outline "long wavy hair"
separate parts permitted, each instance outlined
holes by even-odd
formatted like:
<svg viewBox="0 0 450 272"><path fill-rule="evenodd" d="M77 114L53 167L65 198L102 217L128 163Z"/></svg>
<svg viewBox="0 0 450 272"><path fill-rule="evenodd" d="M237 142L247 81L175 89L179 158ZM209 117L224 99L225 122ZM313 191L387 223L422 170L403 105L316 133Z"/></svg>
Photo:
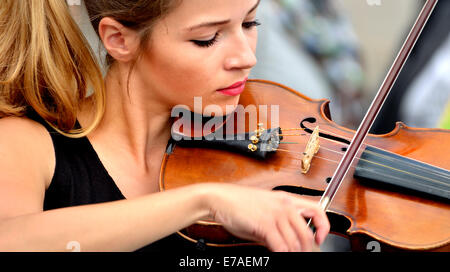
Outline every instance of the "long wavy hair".
<svg viewBox="0 0 450 272"><path fill-rule="evenodd" d="M66 136L76 138L85 136L94 130L101 120L105 109L105 86L102 72L94 54L81 31L70 15L66 1L62 0L2 0L0 8L0 117L13 116L24 116L33 111L39 115L57 131ZM92 25L97 33L101 18L110 17L125 26L138 32L141 38L141 50L144 50L151 33L153 24L171 11L179 0L84 0ZM79 110L85 102L90 103L95 110L95 117L88 127L81 129L74 129ZM114 59L108 53L105 61L108 67L114 63Z"/></svg>

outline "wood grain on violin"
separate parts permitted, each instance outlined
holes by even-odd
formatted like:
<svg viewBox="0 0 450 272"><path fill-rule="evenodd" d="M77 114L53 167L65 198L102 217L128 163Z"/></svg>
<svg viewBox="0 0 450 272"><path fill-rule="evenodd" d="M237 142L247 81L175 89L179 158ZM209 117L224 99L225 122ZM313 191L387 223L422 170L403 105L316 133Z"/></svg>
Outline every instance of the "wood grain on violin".
<svg viewBox="0 0 450 272"><path fill-rule="evenodd" d="M450 251L450 204L445 195L449 193L450 179L450 144L450 131L439 129L424 129L410 128L400 122L393 132L385 135L368 135L332 203L327 210L333 232L344 235L350 239L354 250L364 250L370 241L378 241L384 251L395 250ZM252 80L247 83L246 89L241 96L240 104L244 106L251 105L279 105L278 119L283 137L276 152L264 159L253 158L245 154L224 149L177 146L175 142L166 154L161 168L160 183L161 190L167 190L194 183L209 182L222 182L261 187L268 190L281 189L319 200L353 136L354 131L340 126L332 121L328 100L313 100L296 91L276 83L259 80ZM181 234L192 241L203 239L211 245L230 246L249 244L227 233L218 223L203 221L184 230ZM442 186L437 188L443 196L398 185L387 185L383 182L354 177L357 168L373 173L373 177L384 176L407 180L406 174L425 184L436 182ZM319 125L320 147L312 159L309 171L302 173L302 158L312 132ZM271 124L271 111L258 112L258 123ZM360 160L366 163L374 160L368 155L375 150L383 152L381 157L376 155L375 167L370 168L366 165L359 165ZM246 125L246 129L249 133L257 128ZM406 165L399 165L400 158L406 159ZM394 164L391 157L385 154L391 154L398 159Z"/></svg>

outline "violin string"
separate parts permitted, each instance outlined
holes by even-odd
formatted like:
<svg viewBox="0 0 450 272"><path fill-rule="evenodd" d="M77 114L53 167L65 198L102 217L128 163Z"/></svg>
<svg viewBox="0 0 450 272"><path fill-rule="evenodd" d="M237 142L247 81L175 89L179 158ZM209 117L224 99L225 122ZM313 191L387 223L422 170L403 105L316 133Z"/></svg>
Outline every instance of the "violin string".
<svg viewBox="0 0 450 272"><path fill-rule="evenodd" d="M361 160L370 163L374 164L391 169L392 170L415 176L421 178L429 180L429 181L441 184L445 186L449 185L440 181L418 175L410 172L392 167L378 163L371 161L365 159L359 158ZM319 156L314 156L314 158L316 158L328 161L339 165L339 161L336 161ZM279 149L276 150L279 151L294 153L302 153L300 152L295 152L287 150ZM430 185L424 183L420 185L425 186L431 188L435 188ZM352 162L351 168L357 168L355 167ZM302 159L296 158L292 158L296 160L300 160ZM311 165L313 164L312 162Z"/></svg>
<svg viewBox="0 0 450 272"><path fill-rule="evenodd" d="M276 134L279 136L305 136L308 134Z"/></svg>
<svg viewBox="0 0 450 272"><path fill-rule="evenodd" d="M337 164L339 164L339 161L337 161L323 157L315 155L314 158L318 158L319 159L324 160ZM302 154L303 156L304 152L298 152L282 149L276 149L276 151L289 152L287 153ZM301 161L302 159L295 157L289 157L295 160L299 160ZM351 167L353 168L357 167L352 165Z"/></svg>
<svg viewBox="0 0 450 272"><path fill-rule="evenodd" d="M448 186L448 184L439 181L434 179L425 177L406 171L385 165L368 160L356 157L357 159L384 167L407 174L419 177L419 178L426 179L430 181L442 184L445 186ZM278 151L295 154L298 155L303 155L306 153L279 148L272 150L274 151ZM339 164L341 162L334 160L330 159L320 156L315 155L314 158L316 158L322 160L328 161L335 164ZM285 165L285 166L280 169L281 171L282 169L299 170L298 165L292 166L290 167ZM325 149L335 153L341 154L343 153L327 148L322 147L320 148ZM299 161L303 160L301 158L289 156L289 157L295 161ZM431 185L424 183L423 182L422 186L428 187L434 189L436 189ZM351 166L349 167L354 168L358 167L354 165L356 161L353 161ZM314 159L311 163L312 166L314 163ZM447 191L449 190L441 189Z"/></svg>
<svg viewBox="0 0 450 272"><path fill-rule="evenodd" d="M336 137L342 138L348 141L351 141L351 139L343 137L342 136L326 130L320 129L319 128L319 132L323 132L327 134L329 134ZM288 131L297 130L306 131L307 128L288 128L286 129L280 129L283 131ZM313 129L308 129L311 130ZM301 134L304 135L306 134Z"/></svg>
<svg viewBox="0 0 450 272"><path fill-rule="evenodd" d="M380 163L361 158L355 157L356 158L363 161L383 167L388 168L392 170L404 173L408 175L410 175L418 177L424 179L447 186L449 185L445 183L435 179L416 174L413 172L403 170L393 167ZM407 164L411 167L416 169L420 169L425 171L429 173L431 173L435 172L434 174L441 177L446 178L448 178L450 175L446 173L436 173L436 171L425 168L419 165L412 164L408 162L402 162L406 164ZM378 157L387 159L391 159L388 156L381 154L376 153L369 150L365 150L364 152L366 152ZM329 149L327 149L333 152L343 154L343 153Z"/></svg>
<svg viewBox="0 0 450 272"><path fill-rule="evenodd" d="M305 128L288 128L286 129L282 129L282 131L286 131L299 130L305 130Z"/></svg>
<svg viewBox="0 0 450 272"><path fill-rule="evenodd" d="M414 164L407 161L402 163L409 165L407 166L414 168L418 170L422 170L426 172L434 174L441 177L450 178L450 172L448 173L442 173L437 171L437 170L425 168L424 166ZM369 150L364 151L375 156L386 159L391 159L387 156L382 154L379 154Z"/></svg>
<svg viewBox="0 0 450 272"><path fill-rule="evenodd" d="M347 138L345 138L332 132L327 131L322 129L319 129L319 132L321 132L332 135L333 136L339 138L341 138L350 142L351 140ZM304 134L276 134L279 136L308 136L311 134L302 133ZM340 142L336 140L323 137L320 137L330 141L343 145L347 145L344 143ZM303 128L291 128L287 129L282 129L282 131L298 130L302 130L304 131L307 129ZM368 144L363 144L366 145Z"/></svg>
<svg viewBox="0 0 450 272"><path fill-rule="evenodd" d="M438 172L433 169L434 170L431 170L422 166L414 164L407 162L404 163L409 164L409 166L413 168L420 169L433 173L437 175L445 176L450 178L450 172L445 174ZM321 129L320 132L323 132L331 135L337 137L344 139L344 140L351 141L351 139L343 137L332 132L325 130ZM388 156L376 153L369 150L364 151L368 153L375 155L373 156L383 157L387 159L389 158ZM332 139L324 138L322 139L324 139L335 142L341 145L345 145L347 144ZM363 142L363 146L366 146L376 148L384 151L389 152L389 151L364 143ZM303 128L289 128L283 130L301 130L305 131L307 129ZM397 154L397 155L405 158L406 157ZM443 170L447 171L448 170L440 168ZM433 165L432 165L430 166L437 167ZM426 163L420 162L421 163L425 164ZM343 154L345 153L340 153ZM407 158L410 159L412 158Z"/></svg>
<svg viewBox="0 0 450 272"><path fill-rule="evenodd" d="M448 184L446 184L440 181L430 178L415 174L415 173L395 168L382 164L370 161L356 156L355 158L374 164L400 172L421 178L426 179L430 181L446 185L448 186ZM450 177L450 173L441 173L436 170L433 169L431 170L420 165L413 164L408 162L404 162L414 169L422 170L428 173L434 174L438 176L439 177L445 178L449 178ZM390 159L389 158L388 156L376 153L369 150L365 150L364 152L366 152L378 157L386 159ZM338 154L342 155L345 153L343 152L337 151L321 146L322 149L325 149ZM306 130L302 128L292 128L290 129L286 129L289 130ZM330 140L336 142L340 144L345 144L331 139L325 138L323 139ZM320 130L320 131L325 132L329 134L335 134L324 130ZM364 144L365 146L369 146L370 145ZM294 135L297 136L299 135Z"/></svg>
<svg viewBox="0 0 450 272"><path fill-rule="evenodd" d="M383 167L396 171L409 175L415 176L429 181L444 185L444 186L448 186L449 185L445 183L435 179L426 177L407 171L386 165L361 158L356 156L355 158L363 161ZM287 152L291 153L304 155L306 153L302 152L299 152L282 149L275 149L278 151ZM336 161L319 156L315 155L314 158L318 158L320 159L329 161L333 163L339 164L339 161ZM343 154L342 153L337 151L322 147L320 147L339 154ZM298 160L302 160L299 158L294 158L294 159ZM357 167L353 165L350 167L354 168ZM431 187L425 184L422 184L422 185ZM377 155L376 153L373 154Z"/></svg>
<svg viewBox="0 0 450 272"><path fill-rule="evenodd" d="M356 159L360 160L396 171L431 181L437 183L443 184L445 187L449 185L440 181L430 178L424 177L420 175L410 172L392 167L379 163L368 160L355 156ZM305 155L305 153L296 151L288 150L279 148L274 150L291 153L299 155ZM436 172L414 164L409 163L412 168L421 169L425 171L432 172ZM337 164L341 162L315 155L314 157L319 159L328 161ZM366 149L364 152L370 153L376 156L384 158L389 158L388 156L379 154ZM332 149L321 146L320 148L341 155L345 153L338 151ZM325 130L320 130L320 132L324 132L330 135L348 140L341 136ZM332 139L320 137L328 141L334 142L340 145L348 145L346 144ZM280 136L305 136L309 135L304 133L302 134L291 134L293 135L285 134L280 134ZM305 131L307 129L301 128L293 128L289 129L283 129L283 131L296 130L301 130ZM448 178L449 174L444 175L440 173L434 173L438 176L444 177ZM279 144L300 144L293 142L282 142ZM295 157L290 157L293 159L299 161L303 159ZM372 146L364 143L361 147L366 146ZM353 161L351 167L355 169L354 163ZM299 169L297 167L293 169ZM378 148L377 146L373 148ZM424 184L423 184L425 186L429 186ZM311 163L314 164L314 161Z"/></svg>
<svg viewBox="0 0 450 272"><path fill-rule="evenodd" d="M426 168L420 165L413 164L408 162L403 162L415 169L422 170L426 172L431 173L444 178L450 178L450 172L446 173L442 173L437 171L438 170L430 169ZM364 152L366 152L378 157L389 159L389 157L388 156L376 153L369 150L365 150ZM340 137L346 140L350 140L349 139L325 130L318 130L337 137ZM324 138L322 139L324 139L335 142L342 145L346 145L347 144L332 139ZM283 129L286 130L306 130L303 128L289 128L287 129ZM329 149L328 150L342 155L345 153L337 151L336 151ZM364 144L360 147L367 146L377 148L368 144ZM384 165L382 166L386 167L390 166ZM416 174L410 173L411 175L415 175ZM359 160L361 158L355 157ZM326 148L321 146L321 148ZM399 156L404 157L404 156L399 155ZM299 135L294 135L297 136L301 136ZM400 170L398 171L402 171L404 170ZM385 151L388 152L390 151ZM435 167L437 166L432 166Z"/></svg>
<svg viewBox="0 0 450 272"><path fill-rule="evenodd" d="M420 178L423 179L429 180L429 181L444 185L445 186L449 186L449 184L440 181L435 179L422 176L411 172L399 169L382 164L370 161L365 159L361 159L361 160L374 164L391 169L392 170L401 172L406 174L409 175L415 176ZM423 183L420 185L427 186L427 184Z"/></svg>
<svg viewBox="0 0 450 272"><path fill-rule="evenodd" d="M305 155L305 152L301 152L288 150L284 149L276 148L277 149L273 149L273 151L279 151L292 153L297 154Z"/></svg>
<svg viewBox="0 0 450 272"><path fill-rule="evenodd" d="M276 151L280 151L290 153L302 155L306 155L305 154L304 152L293 151L284 149L278 149L280 148L274 150ZM320 159L329 161L335 163L339 163L339 161L337 161L330 159L315 155L314 154L314 158L320 158ZM297 160L303 160L300 158L294 157L290 157ZM329 150L335 152L337 151ZM360 158L356 157L354 157L358 159Z"/></svg>

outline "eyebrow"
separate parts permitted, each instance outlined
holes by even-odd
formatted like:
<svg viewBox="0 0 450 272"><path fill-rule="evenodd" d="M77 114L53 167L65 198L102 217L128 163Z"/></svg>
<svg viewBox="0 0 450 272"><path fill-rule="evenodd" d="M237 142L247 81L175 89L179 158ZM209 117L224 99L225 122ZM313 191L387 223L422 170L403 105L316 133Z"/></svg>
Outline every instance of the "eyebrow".
<svg viewBox="0 0 450 272"><path fill-rule="evenodd" d="M212 27L227 24L232 20L222 20L224 21L211 22L207 22L201 23L197 25L190 27L186 28L186 30L191 31L198 28L207 27ZM258 0L255 6L251 8L247 14L248 15L254 11L256 10L256 9L259 5L261 0Z"/></svg>

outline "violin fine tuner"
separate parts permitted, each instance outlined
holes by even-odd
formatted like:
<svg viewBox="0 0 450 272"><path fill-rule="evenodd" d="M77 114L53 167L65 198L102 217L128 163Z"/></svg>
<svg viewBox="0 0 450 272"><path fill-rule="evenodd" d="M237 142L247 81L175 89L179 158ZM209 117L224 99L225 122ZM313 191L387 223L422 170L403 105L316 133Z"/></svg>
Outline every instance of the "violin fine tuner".
<svg viewBox="0 0 450 272"><path fill-rule="evenodd" d="M261 152L265 153L269 152L274 152L278 149L278 145L279 145L282 138L279 134L282 134L280 128L270 129L265 129L262 122L258 124L258 129L251 134L249 136L250 143L247 145L247 149L252 153Z"/></svg>
<svg viewBox="0 0 450 272"><path fill-rule="evenodd" d="M263 123L258 123L258 129L254 132L256 133L256 137L259 138L265 130L263 126Z"/></svg>
<svg viewBox="0 0 450 272"><path fill-rule="evenodd" d="M258 123L258 129L254 131L255 135L253 135L249 138L252 143L248 145L248 149L254 152L258 150L257 144L260 142L260 138L263 134L265 131L264 127L262 126L265 124L261 123Z"/></svg>
<svg viewBox="0 0 450 272"><path fill-rule="evenodd" d="M258 147L254 144L249 144L248 147L248 149L252 151L253 152L257 151L258 149Z"/></svg>
<svg viewBox="0 0 450 272"><path fill-rule="evenodd" d="M263 123L258 123L258 129L253 132L254 134L249 136L250 143L247 147L249 151L254 153L258 151L259 152L274 152L278 149L282 136L280 136L282 133L280 128L270 129L266 129L263 127Z"/></svg>
<svg viewBox="0 0 450 272"><path fill-rule="evenodd" d="M253 135L250 137L250 141L251 140L253 144L255 144L259 143L259 137L255 136L257 135Z"/></svg>
<svg viewBox="0 0 450 272"><path fill-rule="evenodd" d="M309 170L311 165L311 162L314 156L318 152L320 147L319 142L319 126L317 126L314 130L306 146L305 152L301 162L302 172L304 174L308 173Z"/></svg>

